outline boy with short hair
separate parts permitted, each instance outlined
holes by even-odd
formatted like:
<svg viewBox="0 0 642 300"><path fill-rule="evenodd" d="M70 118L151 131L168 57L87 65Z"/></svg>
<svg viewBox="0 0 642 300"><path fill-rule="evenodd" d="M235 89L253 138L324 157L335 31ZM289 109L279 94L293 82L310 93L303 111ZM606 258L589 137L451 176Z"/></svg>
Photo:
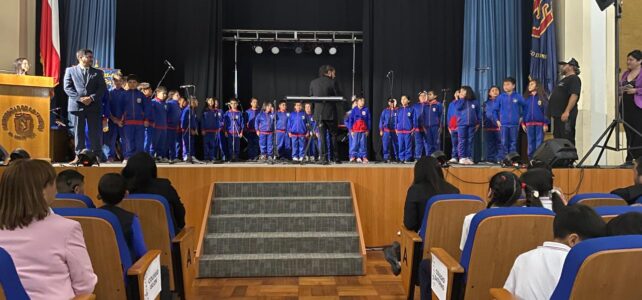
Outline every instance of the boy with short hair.
<svg viewBox="0 0 642 300"><path fill-rule="evenodd" d="M186 161L192 160L198 162L194 157L195 150L194 149L195 142L195 138L198 134L198 130L199 126L197 117L196 116L196 111L198 107L198 100L193 96L191 96L189 102L189 106L183 109L181 116L181 122L183 149L183 160Z"/></svg>
<svg viewBox="0 0 642 300"><path fill-rule="evenodd" d="M308 135L306 124L306 114L302 110L302 105L301 101L297 101L294 106L295 110L294 112L290 113L290 116L288 124L288 135L291 139L292 147L292 160L300 162L303 161L305 143L305 139Z"/></svg>
<svg viewBox="0 0 642 300"><path fill-rule="evenodd" d="M79 194L84 195L84 176L76 170L71 169L67 169L60 172L56 177L56 187L58 193L75 194Z"/></svg>
<svg viewBox="0 0 642 300"><path fill-rule="evenodd" d="M353 108L350 114L347 126L351 129L350 131L353 138L353 144L350 150L350 162L354 162L361 163L368 164L367 151L367 139L371 125L371 115L369 109L365 105L365 99L362 97L357 97L357 106Z"/></svg>
<svg viewBox="0 0 642 300"><path fill-rule="evenodd" d="M255 126L255 121L256 117L260 112L259 103L258 98L252 97L250 101L250 108L245 111L244 118L245 125L244 128L244 135L248 143L247 148L247 156L248 160L256 160L259 152L258 135L257 137Z"/></svg>
<svg viewBox="0 0 642 300"><path fill-rule="evenodd" d="M553 225L554 242L546 242L541 246L518 256L505 283L504 288L520 299L549 299L558 283L566 257L571 248L584 240L604 236L606 232L606 226L602 218L590 207L579 204L568 206L556 213Z"/></svg>
<svg viewBox="0 0 642 300"><path fill-rule="evenodd" d="M416 127L414 129L414 157L416 161L424 155L424 147L426 143L426 134L424 126L424 117L423 113L424 109L428 102L428 93L425 91L421 91L418 95L418 102L413 105L414 111L417 121Z"/></svg>
<svg viewBox="0 0 642 300"><path fill-rule="evenodd" d="M120 95L124 92L123 85L123 76L120 74L114 74L112 77L112 83L113 87L109 92L108 102L109 110L111 114L108 121L108 132L104 136L105 140L104 143L108 146L109 150L107 154L107 158L109 162L116 160L117 156L116 143L119 139L120 141L123 153L124 151L125 144L122 139L124 135L123 132L123 125L121 121L120 108L119 110L120 105L119 101L121 100Z"/></svg>
<svg viewBox="0 0 642 300"><path fill-rule="evenodd" d="M398 144L397 137L395 131L395 126L397 114L396 99L388 98L388 107L382 111L379 121L379 132L382 139L382 148L383 158L386 163L396 160L398 156Z"/></svg>
<svg viewBox="0 0 642 300"><path fill-rule="evenodd" d="M265 161L266 160L273 155L274 135L274 118L273 107L272 103L268 102L264 102L262 110L257 116L255 120L255 127L259 136L259 140L260 154L259 160Z"/></svg>
<svg viewBox="0 0 642 300"><path fill-rule="evenodd" d="M425 151L426 156L430 156L434 152L440 150L440 144L441 118L443 111L443 107L439 101L438 101L436 93L432 90L427 92L427 103L423 106L422 117L422 123L424 131Z"/></svg>
<svg viewBox="0 0 642 300"><path fill-rule="evenodd" d="M245 122L243 117L243 113L238 110L238 100L235 98L231 98L229 101L230 109L224 114L225 135L227 139L229 158L230 161L236 161L239 159L240 147L240 140L243 136L243 125Z"/></svg>
<svg viewBox="0 0 642 300"><path fill-rule="evenodd" d="M396 133L398 138L399 152L399 161L406 164L412 160L412 143L411 138L417 123L417 119L413 108L409 106L410 101L407 96L403 95L401 98L401 106L398 111L396 125Z"/></svg>
<svg viewBox="0 0 642 300"><path fill-rule="evenodd" d="M138 77L133 74L127 75L127 82L128 90L121 93L117 115L121 115L121 121L123 125L124 139L126 146L124 156L125 161L130 157L139 152L143 152L144 148L145 128L149 127L151 111L151 104L148 98L142 92L137 89L138 83Z"/></svg>
<svg viewBox="0 0 642 300"><path fill-rule="evenodd" d="M154 121L151 143L148 153L153 157L155 157L158 162L168 162L167 141L168 121L168 106L166 102L167 94L167 89L163 86L159 86L155 92L155 96L151 103L152 105L152 114Z"/></svg>
<svg viewBox="0 0 642 300"><path fill-rule="evenodd" d="M126 182L122 175L115 173L109 173L102 176L99 182L98 187L99 198L106 204L99 209L106 210L114 214L119 221L130 253L133 261L135 261L142 257L147 251L140 222L136 215L126 210L119 207L118 205L128 194L126 187Z"/></svg>
<svg viewBox="0 0 642 300"><path fill-rule="evenodd" d="M208 98L206 101L206 107L202 119L202 127L201 132L203 137L204 151L204 157L205 161L217 161L221 155L220 151L221 147L220 138L221 128L223 128L223 114L219 107L219 103L217 98Z"/></svg>
<svg viewBox="0 0 642 300"><path fill-rule="evenodd" d="M276 137L277 141L276 150L276 155L281 159L287 159L291 154L291 148L290 139L287 134L289 123L290 114L287 110L287 102L283 100L278 103L278 110L275 115L276 121Z"/></svg>
<svg viewBox="0 0 642 300"><path fill-rule="evenodd" d="M305 160L310 161L314 161L318 155L318 150L317 145L318 143L315 143L315 136L317 137L317 142L318 142L318 130L316 121L314 119L312 107L312 103L306 102L304 105L304 109L306 117L307 126L309 126L309 130L314 136L309 136L306 140L306 146L309 144L308 150L305 154ZM308 140L312 139L312 141Z"/></svg>
<svg viewBox="0 0 642 300"><path fill-rule="evenodd" d="M515 93L515 79L511 77L504 78L503 85L504 93L497 97L493 115L494 119L493 120L500 129L501 138L502 144L499 156L503 158L508 154L513 152L517 152L517 140L519 132L519 126L522 119L523 107L525 106L525 102L523 98L519 93Z"/></svg>

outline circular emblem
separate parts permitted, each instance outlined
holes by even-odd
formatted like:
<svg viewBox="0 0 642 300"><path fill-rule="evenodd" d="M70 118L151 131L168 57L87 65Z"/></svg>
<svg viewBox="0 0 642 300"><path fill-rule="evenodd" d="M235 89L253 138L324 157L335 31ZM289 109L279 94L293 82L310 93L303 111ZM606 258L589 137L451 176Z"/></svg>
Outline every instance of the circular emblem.
<svg viewBox="0 0 642 300"><path fill-rule="evenodd" d="M142 101L142 99L141 98L137 98L136 101L139 105Z"/></svg>
<svg viewBox="0 0 642 300"><path fill-rule="evenodd" d="M512 99L513 103L517 103L517 99L513 99L513 101Z"/></svg>
<svg viewBox="0 0 642 300"><path fill-rule="evenodd" d="M290 113L286 113L286 116L289 117L290 117Z"/></svg>
<svg viewBox="0 0 642 300"><path fill-rule="evenodd" d="M542 101L540 100L538 100L538 106L541 106L542 105Z"/></svg>
<svg viewBox="0 0 642 300"><path fill-rule="evenodd" d="M474 109L475 109L475 105L473 104L470 106Z"/></svg>
<svg viewBox="0 0 642 300"><path fill-rule="evenodd" d="M234 118L236 120L238 120L239 116L238 118L238 115L235 115Z"/></svg>
<svg viewBox="0 0 642 300"><path fill-rule="evenodd" d="M305 115L302 115L301 118L303 120L305 120Z"/></svg>
<svg viewBox="0 0 642 300"><path fill-rule="evenodd" d="M365 116L366 114L366 112L364 111L362 111L362 115Z"/></svg>
<svg viewBox="0 0 642 300"><path fill-rule="evenodd" d="M411 112L408 112L407 115L409 117L411 117Z"/></svg>
<svg viewBox="0 0 642 300"><path fill-rule="evenodd" d="M397 115L397 113L392 114L396 117Z"/></svg>
<svg viewBox="0 0 642 300"><path fill-rule="evenodd" d="M218 117L221 117L221 113L219 111L218 113Z"/></svg>
<svg viewBox="0 0 642 300"><path fill-rule="evenodd" d="M432 110L434 112L436 112L436 108L433 107Z"/></svg>
<svg viewBox="0 0 642 300"><path fill-rule="evenodd" d="M45 123L41 114L33 108L27 105L16 105L18 106L11 107L5 111L2 117L2 130L8 132L9 136L17 140L26 140L35 138L37 129L38 132L44 132Z"/></svg>

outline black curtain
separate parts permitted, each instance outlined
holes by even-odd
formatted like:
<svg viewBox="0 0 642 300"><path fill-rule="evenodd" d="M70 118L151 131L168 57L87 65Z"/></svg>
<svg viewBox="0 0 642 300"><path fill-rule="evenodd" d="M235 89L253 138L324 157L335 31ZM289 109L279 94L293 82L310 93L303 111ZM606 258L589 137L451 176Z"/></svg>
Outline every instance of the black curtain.
<svg viewBox="0 0 642 300"><path fill-rule="evenodd" d="M386 100L390 95L390 86L386 75L390 70L394 71L393 97L399 99L401 95L407 95L415 103L419 91L431 89L440 93L440 99L444 96L441 90L447 88L452 90L461 84L463 22L464 0L418 0L386 1L364 0L364 24L363 28L365 39L363 47L363 72L365 97L369 100L374 120L379 120L380 113L386 106ZM377 123L374 127L372 145L376 154L381 153L381 143ZM454 95L450 91L446 96L449 100Z"/></svg>

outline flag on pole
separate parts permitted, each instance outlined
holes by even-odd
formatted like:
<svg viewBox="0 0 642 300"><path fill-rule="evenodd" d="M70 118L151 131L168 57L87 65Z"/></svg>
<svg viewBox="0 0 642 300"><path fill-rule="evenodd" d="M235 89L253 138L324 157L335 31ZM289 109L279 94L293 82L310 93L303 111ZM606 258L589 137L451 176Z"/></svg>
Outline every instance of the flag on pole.
<svg viewBox="0 0 642 300"><path fill-rule="evenodd" d="M42 0L41 24L40 41L40 60L43 66L44 76L53 77L55 84L59 84L60 64L60 52L59 27L58 0Z"/></svg>
<svg viewBox="0 0 642 300"><path fill-rule="evenodd" d="M556 47L556 39L552 0L533 0L533 13L532 42L530 54L530 78L538 80L545 88L549 95L556 84L558 71Z"/></svg>

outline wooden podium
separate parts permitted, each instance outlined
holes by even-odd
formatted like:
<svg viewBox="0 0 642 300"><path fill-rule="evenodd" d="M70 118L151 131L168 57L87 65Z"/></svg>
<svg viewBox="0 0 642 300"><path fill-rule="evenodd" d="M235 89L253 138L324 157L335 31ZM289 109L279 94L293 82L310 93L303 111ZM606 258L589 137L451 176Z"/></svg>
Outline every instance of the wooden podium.
<svg viewBox="0 0 642 300"><path fill-rule="evenodd" d="M53 78L49 77L29 76L6 74L0 74L0 145L10 152L17 148L24 148L33 158L50 159L50 97L54 84Z"/></svg>

